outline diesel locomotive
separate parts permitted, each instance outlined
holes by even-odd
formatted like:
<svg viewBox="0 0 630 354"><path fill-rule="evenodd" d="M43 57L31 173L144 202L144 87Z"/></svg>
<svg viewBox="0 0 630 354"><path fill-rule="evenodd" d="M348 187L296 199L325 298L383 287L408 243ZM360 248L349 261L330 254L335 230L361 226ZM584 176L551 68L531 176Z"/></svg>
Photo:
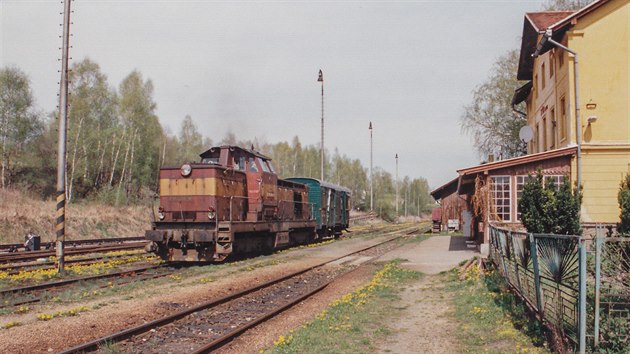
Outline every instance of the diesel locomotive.
<svg viewBox="0 0 630 354"><path fill-rule="evenodd" d="M200 155L201 159L196 163L187 163L177 167L162 167L159 172L159 207L154 212L151 230L145 231L145 238L150 241L147 245L147 250L155 253L165 260L211 261L222 261L232 254L260 254L287 247L314 242L329 237L337 237L349 226L350 194L349 189L310 178L298 178L280 179L275 172L269 158L251 149L225 145L211 148Z"/></svg>

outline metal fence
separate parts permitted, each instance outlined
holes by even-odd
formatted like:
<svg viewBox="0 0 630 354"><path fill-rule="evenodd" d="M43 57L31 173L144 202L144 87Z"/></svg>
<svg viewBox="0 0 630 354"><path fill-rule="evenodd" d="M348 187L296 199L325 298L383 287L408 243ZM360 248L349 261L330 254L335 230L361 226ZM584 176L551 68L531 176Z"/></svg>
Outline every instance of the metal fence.
<svg viewBox="0 0 630 354"><path fill-rule="evenodd" d="M580 352L595 351L630 352L630 237L614 238L605 236L602 228L598 226L595 238L573 236L521 233L490 226L490 256L500 272L516 293L536 313L539 320L572 343Z"/></svg>

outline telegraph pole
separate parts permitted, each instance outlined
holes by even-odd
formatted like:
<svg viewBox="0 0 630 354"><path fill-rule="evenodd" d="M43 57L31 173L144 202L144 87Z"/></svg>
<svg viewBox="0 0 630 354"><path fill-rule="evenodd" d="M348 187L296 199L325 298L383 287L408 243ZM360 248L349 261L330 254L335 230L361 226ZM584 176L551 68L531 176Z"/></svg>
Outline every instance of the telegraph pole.
<svg viewBox="0 0 630 354"><path fill-rule="evenodd" d="M323 73L321 69L319 71L318 82L321 82L321 144L320 148L321 158L321 181L324 182L324 84Z"/></svg>
<svg viewBox="0 0 630 354"><path fill-rule="evenodd" d="M370 139L370 211L373 211L373 134L372 136L373 131L372 122L369 123Z"/></svg>
<svg viewBox="0 0 630 354"><path fill-rule="evenodd" d="M64 8L62 44L61 75L59 97L59 114L57 172L57 198L55 228L56 230L56 245L57 267L59 274L64 271L65 216L66 193L65 188L66 160L66 138L68 107L68 72L69 50L70 17L71 9L71 0L64 0Z"/></svg>
<svg viewBox="0 0 630 354"><path fill-rule="evenodd" d="M398 173L398 156L397 152L395 156L396 162L396 177L395 181L396 185L396 199L395 204L396 202L396 209L395 207L396 213L396 217L398 217L399 207L399 192Z"/></svg>

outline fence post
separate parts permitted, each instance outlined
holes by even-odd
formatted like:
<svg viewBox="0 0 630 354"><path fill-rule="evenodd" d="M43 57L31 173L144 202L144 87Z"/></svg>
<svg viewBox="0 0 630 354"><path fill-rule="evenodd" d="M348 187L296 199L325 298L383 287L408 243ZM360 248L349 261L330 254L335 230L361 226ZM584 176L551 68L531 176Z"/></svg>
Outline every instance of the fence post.
<svg viewBox="0 0 630 354"><path fill-rule="evenodd" d="M595 244L596 248L595 259L595 293L594 316L594 348L597 348L599 344L600 320L600 300L601 278L601 251L603 240L602 230L602 226L598 224L596 231L596 240Z"/></svg>
<svg viewBox="0 0 630 354"><path fill-rule="evenodd" d="M584 238L580 237L578 246L579 250L579 350L580 354L585 354L586 350L586 246Z"/></svg>
<svg viewBox="0 0 630 354"><path fill-rule="evenodd" d="M537 309L541 320L542 321L544 313L544 308L542 302L542 295L540 282L539 263L538 265L537 248L536 239L532 232L529 235L530 240L530 244L531 254L534 276L535 287L536 293Z"/></svg>

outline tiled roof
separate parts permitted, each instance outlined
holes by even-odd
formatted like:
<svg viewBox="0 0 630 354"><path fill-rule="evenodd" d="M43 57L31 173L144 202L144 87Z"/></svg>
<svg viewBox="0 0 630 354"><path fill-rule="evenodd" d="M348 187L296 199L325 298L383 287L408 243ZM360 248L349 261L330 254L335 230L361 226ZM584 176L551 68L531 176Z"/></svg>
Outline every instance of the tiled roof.
<svg viewBox="0 0 630 354"><path fill-rule="evenodd" d="M549 11L545 12L536 12L526 13L526 17L531 23L536 31L543 31L552 25L573 14L575 11Z"/></svg>

